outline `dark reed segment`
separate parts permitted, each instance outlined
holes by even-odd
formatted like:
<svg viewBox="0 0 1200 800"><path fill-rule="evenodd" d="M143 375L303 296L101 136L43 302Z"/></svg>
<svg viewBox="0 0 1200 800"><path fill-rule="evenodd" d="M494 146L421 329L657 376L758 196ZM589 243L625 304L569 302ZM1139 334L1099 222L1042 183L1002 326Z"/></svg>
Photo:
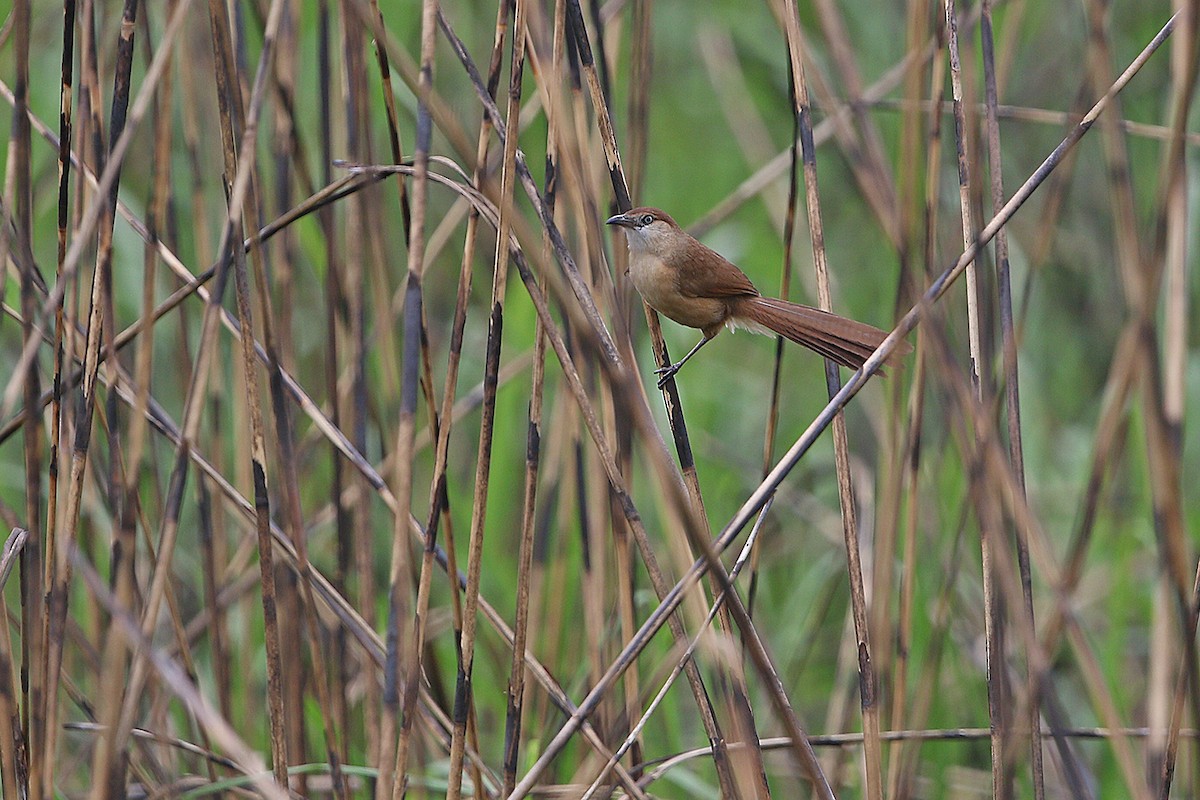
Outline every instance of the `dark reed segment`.
<svg viewBox="0 0 1200 800"><path fill-rule="evenodd" d="M422 561L421 588L426 594L425 607L432 577L432 559L436 548L437 514L441 517L444 531L447 577L458 575L455 541L445 474L449 461L449 426L444 434L434 431L438 446L431 485L430 520L426 528L426 545ZM453 408L459 363L461 359L464 327L479 225L479 213L472 204L468 212L468 230L463 245L455 313L455 326L451 333L450 360L443 393L443 407L447 414ZM491 58L488 67L487 87L492 97L496 96L503 63L504 42L508 36L510 7L498 3ZM476 190L483 191L491 184L487 179L487 155L491 145L492 121L486 114L481 118L473 181ZM456 642L461 642L463 627L462 597L455 582L451 581L451 606ZM467 733L468 754L480 749L474 702L468 708ZM485 787L485 779L478 757L469 760L473 787ZM511 367L501 366L495 380L498 385L506 383ZM431 410L437 407L433 397L431 376L427 401ZM480 392L480 403L485 402L488 383L486 376ZM521 221L510 216L510 224ZM426 365L426 375L432 375L431 369ZM443 425L450 426L450 420L443 419ZM492 773L491 782L496 784L497 778ZM461 648L456 648L456 655L461 656Z"/></svg>
<svg viewBox="0 0 1200 800"><path fill-rule="evenodd" d="M21 693L24 703L21 733L25 746L18 746L16 725L7 741L15 747L12 759L3 762L6 794L15 784L18 775L24 775L21 788L33 797L41 797L45 710L45 672L38 667L46 662L44 586L38 586L37 577L49 573L43 555L40 470L42 426L35 402L39 380L37 370L31 370L25 386L26 448L25 460L27 475L25 524L32 533L21 552ZM15 40L16 72L14 83L12 143L15 157L16 248L22 254L31 253L30 202L31 127L28 112L29 3L18 0L14 6L13 32ZM59 123L56 282L63 282L70 211L70 151L72 139L76 9L75 0L65 0L63 8L63 48L59 105ZM58 526L63 407L62 398L65 323L62 302L54 307L54 365L47 468L48 480L44 531L47 538ZM21 307L25 322L22 333L28 338L34 334L30 326L36 311L32 282L34 266L29 262L21 273ZM6 619L4 627L5 647L9 643ZM6 250L12 245L0 243L0 250Z"/></svg>
<svg viewBox="0 0 1200 800"><path fill-rule="evenodd" d="M879 737L880 719L876 670L873 664L865 585L861 562L861 547L858 537L857 510L850 468L848 438L844 416L839 414L833 420L834 451L853 620L855 630L859 695L864 733L864 749L866 768L866 796L874 800L882 799L882 757ZM828 312L833 309L820 203L808 86L803 61L803 40L795 0L786 0L783 4L783 24L791 71L792 98L799 135L806 202L820 307ZM841 386L838 365L826 358L825 370L827 388L831 399Z"/></svg>
<svg viewBox="0 0 1200 800"><path fill-rule="evenodd" d="M1010 267L1007 233L1002 227L994 238L997 299L1000 321L1004 380L1001 389L1005 403L1009 457L1018 486L1024 496L1025 472L1020 411L1016 331L1014 326ZM983 0L980 30L985 88L988 165L993 211L1003 206L1004 196L999 124L997 113L998 97L992 21L993 0ZM1037 733L1040 728L1041 718L1038 687L1031 664L1031 657L1027 649L1024 653L1026 679L1027 715L1025 732L1030 750L1030 768L1035 800L1044 800L1045 785L1042 742ZM1020 624L1027 625L1032 638L1036 638L1033 592L1028 547L1019 527L1014 530L1017 562L1021 580L1021 589L1024 606Z"/></svg>
<svg viewBox="0 0 1200 800"><path fill-rule="evenodd" d="M502 765L505 794L510 793L515 784L524 704L524 690L525 656L528 646L528 629L537 491L541 452L545 347L545 336L540 319L536 324L534 357L531 381L531 394L528 413L525 475L522 498L522 517L518 549L517 608L514 623L513 655L509 679ZM553 197L552 190L547 188L547 196Z"/></svg>
<svg viewBox="0 0 1200 800"><path fill-rule="evenodd" d="M349 381L342 384L348 427L358 452L367 452L370 436L400 442L391 414L380 414L373 420L369 404L376 403L381 410L401 409L404 357L401 350L405 324L399 318L405 304L390 304L395 285L404 288L403 278L392 278L409 251L393 256L380 252L385 232L396 225L385 216L374 212L375 204L367 193L356 193L345 208L344 235L336 255L345 306L340 309L345 338L343 356ZM338 5L340 28L340 61L343 72L340 103L346 123L336 132L345 136L345 145L355 158L371 158L374 103L370 100L373 87L369 55L371 26L380 24L379 12L364 5L358 15L345 3ZM390 791L398 708L396 637L409 616L406 608L397 611L390 601L384 615L390 651L382 681L372 681L362 703L365 759L381 772L373 787L378 794ZM372 514L363 503L354 503L350 518L353 540L351 547L360 605L374 623L379 612ZM396 596L410 596L409 549L393 550L405 566L389 571L389 593L393 578L403 583ZM373 350L378 349L382 374L377 394L372 397L369 373ZM396 482L398 465L396 448L381 471ZM398 219L407 246L412 215ZM356 476L351 479L357 492L367 492L366 483Z"/></svg>
<svg viewBox="0 0 1200 800"><path fill-rule="evenodd" d="M425 637L429 584L433 571L426 571L424 556L417 586L412 634L401 657L409 659L405 674L441 676L435 661L427 668L422 661L435 655L432 645ZM438 438L441 424L434 387L433 360L430 350L424 298L424 278L422 274L421 286L422 298L417 315L419 323L420 365L419 379L434 439ZM392 163L401 163L403 156L390 64L386 49L376 43L374 47L382 85L388 129L388 145ZM426 532L436 537L439 515L452 571L456 571L453 528L448 495L444 488L431 498ZM396 746L397 760L396 769L406 782L407 752L416 710L417 687L406 685L400 711L400 728ZM392 311L387 302L389 279L385 265L388 259L381 251L381 238L372 236L367 240L375 255L373 276L379 289L374 295L379 320L391 317ZM412 244L412 210L404 178L398 174L395 182L399 195L399 213L407 243ZM423 264L433 263L438 257L438 231L450 228L452 217L447 216L432 236L422 232ZM372 0L370 18L364 21L378 40L384 37L384 21L377 3ZM425 54L416 90L424 99L424 114L429 113L433 90L432 81L420 82L425 75ZM460 599L457 590L451 595L455 613L455 631L461 631ZM482 785L483 777L474 754L470 761L473 785ZM432 135L432 128L418 110L417 136ZM362 205L364 216L379 217L378 204L367 203L364 198ZM397 458L413 463L416 445L413 439L405 444L411 450L407 456L398 450ZM479 750L473 723L469 722L468 743L471 752ZM371 229L380 230L387 228L384 219L376 219ZM387 349L392 346L392 338L384 334L379 336ZM366 98L365 73L359 101ZM370 127L364 107L364 135ZM437 696L445 694L437 681ZM432 149L431 142L425 141L425 151ZM395 363L400 359L392 357L384 363ZM417 574L411 570L405 570L406 575ZM398 324L383 327L397 329Z"/></svg>
<svg viewBox="0 0 1200 800"><path fill-rule="evenodd" d="M953 1L944 4L946 34L944 39L948 54L954 124L954 138L957 158L961 238L965 249L978 239L972 204L972 185L969 135L964 105L964 91L958 34L958 11ZM973 262L966 267L966 295L968 315L967 321L970 344L971 376L979 398L983 399L988 385L984 370L988 360L983 350L984 334L980 327L980 302L977 273L978 265ZM987 574L988 555L984 560L985 588L985 603L990 603ZM994 647L996 643L989 634L989 647ZM993 791L997 792L1001 787L994 781ZM997 749L993 754L995 762L1000 757ZM997 727L998 719L993 719L993 727Z"/></svg>
<svg viewBox="0 0 1200 800"><path fill-rule="evenodd" d="M651 100L653 81L653 3L649 0L634 0L631 26L630 73L635 78L629 81L628 122L626 158L629 168L629 197L644 197L645 176L648 170ZM615 507L610 514L613 520L614 566L617 571L616 598L623 639L631 637L636 630L636 568L630 544L629 532ZM636 295L626 274L627 259L617 257L613 276L615 313L621 321L614 324L630 363L637 363L633 353L632 312L637 303ZM618 464L623 474L633 476L633 428L627 416L615 407L614 417ZM631 669L623 678L620 705L623 720L627 726L640 716L639 710L641 689L639 672ZM630 745L629 760L635 766L644 760L642 741L635 739ZM561 18L562 34L566 37L567 1L556 3L556 22ZM603 53L603 25L595 25L597 40ZM604 80L605 97L611 105L611 85ZM609 66L603 57L600 64L602 78ZM599 279L610 278L606 270L597 269ZM658 328L657 314L654 318L647 328ZM617 245L614 252L621 253L627 249ZM581 82L572 85L582 94ZM592 10L597 12L599 4L591 3ZM599 193L593 190L586 195L594 197ZM697 480L696 497L700 496ZM587 63L579 65L586 71Z"/></svg>
<svg viewBox="0 0 1200 800"><path fill-rule="evenodd" d="M567 563L579 572L579 616L586 640L586 672L589 683L601 674L613 648L610 633L615 623L625 635L627 612L627 590L635 576L621 572L630 559L629 529L616 496L609 489L597 458L586 446L584 428L573 406L560 407L566 441L562 444L563 473L571 494L570 529L578 532L579 558ZM560 179L574 201L568 214L557 215L576 224L581 275L612 321L612 335L623 359L632 364L628 335L629 303L602 266L604 232L599 229L600 209L607 206L604 172L588 155L599 144L592 135L578 42L569 30L565 0L554 5L554 27L565 68L557 85L547 82L544 101L549 113L568 120L570 124L557 126L567 158L556 162L555 186ZM577 324L568 319L562 331L565 348L577 359L582 383L599 395L596 402L607 435L613 436L616 470L626 476L623 459L628 455L629 427L613 408L610 388L600 371L581 347ZM592 716L592 725L610 742L624 721L619 698L614 693ZM582 783L590 773L590 764L560 765L546 781ZM542 268L538 290L544 292L554 283L555 271ZM570 641L568 629L554 641L560 648ZM559 625L565 624L565 614L558 610L549 613ZM542 238L542 253L553 246L547 231ZM542 719L543 736L558 720ZM560 670L571 670L569 659L558 658ZM559 97L558 85L566 89L566 98ZM605 92L611 89L606 79L600 78ZM592 6L593 25L600 24Z"/></svg>
<svg viewBox="0 0 1200 800"><path fill-rule="evenodd" d="M484 374L484 395L477 454L468 549L467 581L463 609L462 632L453 714L454 727L449 758L447 800L457 800L461 796L463 759L467 724L473 702L472 686L487 500L491 473L497 382L500 360L510 249L511 216L515 213L514 196L517 142L526 44L528 4L527 0L515 0L506 118L509 135L504 141L497 229ZM429 2L423 17L423 54L426 35L431 53L435 33L434 18L435 3Z"/></svg>
<svg viewBox="0 0 1200 800"><path fill-rule="evenodd" d="M290 340L290 327L284 327L285 335L277 335L278 324L268 282L266 245L260 241L249 247L262 334L262 345L267 355L267 373L280 473L283 517L287 531L295 544L298 561L298 599L296 585L289 582L284 597L290 607L299 609L308 642L311 669L334 796L340 800L348 798L348 790L341 764L339 734L334 726L333 703L313 592L306 533L300 499L300 489L293 426L283 382L284 341ZM252 149L265 91L267 72L264 67L276 50L276 43L287 46L289 39L284 22L289 18L282 1L272 4L264 29L259 69L255 75L250 107L246 113L241 149ZM293 707L284 717L292 746L304 746L302 666L297 664L284 675L284 688L295 692ZM261 219L258 182L252 172L245 205L245 216L252 230L259 228ZM285 254L272 260L271 271L278 281L281 275L290 274L287 239L272 252ZM247 337L242 340L246 380L249 386L256 376L254 343ZM245 329L250 329L249 295L247 287L244 312L239 298L239 317ZM260 522L260 551L271 550L270 540ZM251 409L252 425L263 424ZM309 760L303 749L295 754L298 759ZM285 168L279 178L286 179L289 173ZM254 393L247 399L257 404ZM298 636L300 624L292 628ZM242 286L239 272L239 291Z"/></svg>

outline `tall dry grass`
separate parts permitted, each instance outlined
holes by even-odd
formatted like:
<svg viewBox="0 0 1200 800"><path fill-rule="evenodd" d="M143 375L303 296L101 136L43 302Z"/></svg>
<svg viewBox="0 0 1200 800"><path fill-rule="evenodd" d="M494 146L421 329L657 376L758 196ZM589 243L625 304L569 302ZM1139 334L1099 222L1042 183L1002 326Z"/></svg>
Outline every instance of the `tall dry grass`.
<svg viewBox="0 0 1200 800"><path fill-rule="evenodd" d="M765 4L438 2L77 3L51 9L16 0L0 29L0 89L12 112L0 227L2 403L0 512L11 533L0 561L0 774L5 798L165 796L730 797L1200 796L1193 724L1200 716L1200 571L1189 534L1198 516L1188 479L1200 455L1183 434L1197 369L1189 351L1197 56L1198 4L1047 3ZM850 376L782 346L728 337L655 393L651 369L671 362L660 319L631 289L623 246L602 220L641 202L663 205L739 260L765 290L895 326L863 370ZM905 336L916 351L883 381L878 368Z"/></svg>

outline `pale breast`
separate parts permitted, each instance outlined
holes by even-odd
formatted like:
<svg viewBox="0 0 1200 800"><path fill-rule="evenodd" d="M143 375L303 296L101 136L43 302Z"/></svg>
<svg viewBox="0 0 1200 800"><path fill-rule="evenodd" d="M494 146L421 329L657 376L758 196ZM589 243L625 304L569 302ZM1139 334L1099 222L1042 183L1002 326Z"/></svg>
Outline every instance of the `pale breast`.
<svg viewBox="0 0 1200 800"><path fill-rule="evenodd" d="M637 290L652 308L676 322L694 328L708 328L723 322L727 313L726 302L713 298L689 297L680 293L676 272L668 267L658 258L648 254L631 254L629 274Z"/></svg>

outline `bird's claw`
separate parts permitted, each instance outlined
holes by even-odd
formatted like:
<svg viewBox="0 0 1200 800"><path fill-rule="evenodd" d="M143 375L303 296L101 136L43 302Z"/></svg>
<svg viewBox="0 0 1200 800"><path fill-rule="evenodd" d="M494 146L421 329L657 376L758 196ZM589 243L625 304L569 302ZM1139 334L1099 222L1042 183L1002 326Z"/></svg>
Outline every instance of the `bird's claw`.
<svg viewBox="0 0 1200 800"><path fill-rule="evenodd" d="M661 391L679 370L680 364L673 364L655 369L654 373L660 376L656 386Z"/></svg>

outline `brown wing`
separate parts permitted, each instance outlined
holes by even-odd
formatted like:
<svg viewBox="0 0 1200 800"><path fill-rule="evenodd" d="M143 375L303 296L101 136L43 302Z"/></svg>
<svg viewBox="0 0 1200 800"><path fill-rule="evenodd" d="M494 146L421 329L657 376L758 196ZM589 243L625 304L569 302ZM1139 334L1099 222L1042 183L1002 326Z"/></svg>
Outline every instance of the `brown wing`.
<svg viewBox="0 0 1200 800"><path fill-rule="evenodd" d="M663 261L676 271L678 290L687 297L718 298L744 296L757 296L759 292L747 276L737 267L719 254L695 240L688 238L686 246L674 250L673 254Z"/></svg>

